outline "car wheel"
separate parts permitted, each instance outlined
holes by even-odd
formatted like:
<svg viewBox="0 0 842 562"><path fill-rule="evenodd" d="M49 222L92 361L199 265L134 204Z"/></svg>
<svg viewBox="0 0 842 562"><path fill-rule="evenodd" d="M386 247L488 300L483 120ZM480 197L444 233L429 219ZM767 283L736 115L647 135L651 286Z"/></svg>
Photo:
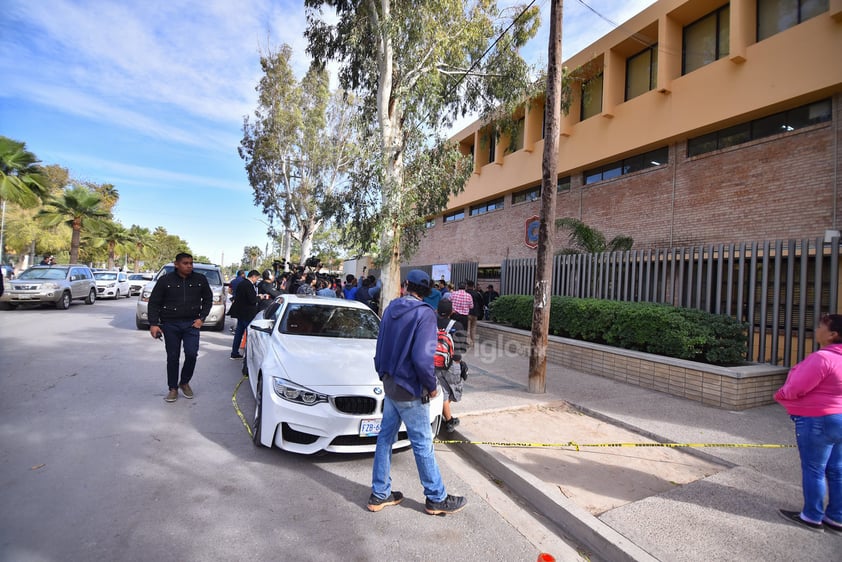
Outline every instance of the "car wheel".
<svg viewBox="0 0 842 562"><path fill-rule="evenodd" d="M136 328L139 330L147 330L149 329L148 325L147 325L143 323L136 317Z"/></svg>
<svg viewBox="0 0 842 562"><path fill-rule="evenodd" d="M224 317L223 316L223 320L219 322L214 326L210 328L212 331L216 331L218 332L223 330L225 325Z"/></svg>
<svg viewBox="0 0 842 562"><path fill-rule="evenodd" d="M91 290L85 300L85 304L90 305L94 304L96 300L96 289L91 289Z"/></svg>
<svg viewBox="0 0 842 562"><path fill-rule="evenodd" d="M55 303L56 309L67 310L70 306L71 300L71 296L69 292L63 292L59 300Z"/></svg>
<svg viewBox="0 0 842 562"><path fill-rule="evenodd" d="M17 306L16 304L9 303L5 303L1 305L3 310L14 310L18 307Z"/></svg>
<svg viewBox="0 0 842 562"><path fill-rule="evenodd" d="M258 375L258 380L256 390L255 403L256 401L254 419L252 427L252 433L253 441L256 446L262 446L261 439L262 406L263 398L263 380L262 375Z"/></svg>
<svg viewBox="0 0 842 562"><path fill-rule="evenodd" d="M121 293L119 289L117 289L115 296L115 301L120 299L119 298L121 297Z"/></svg>

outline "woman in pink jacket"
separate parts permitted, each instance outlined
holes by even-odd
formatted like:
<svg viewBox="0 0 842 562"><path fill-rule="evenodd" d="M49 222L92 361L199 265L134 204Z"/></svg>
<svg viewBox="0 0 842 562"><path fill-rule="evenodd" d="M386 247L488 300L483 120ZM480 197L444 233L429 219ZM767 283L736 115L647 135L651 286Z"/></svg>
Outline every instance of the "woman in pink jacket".
<svg viewBox="0 0 842 562"><path fill-rule="evenodd" d="M815 338L821 347L790 370L785 383L775 394L775 398L787 411L795 424L796 437L801 463L804 504L801 512L780 510L780 514L790 522L820 532L826 530L842 535L842 314L830 314L822 317L815 331ZM824 502L826 491L829 495L829 502L825 509Z"/></svg>

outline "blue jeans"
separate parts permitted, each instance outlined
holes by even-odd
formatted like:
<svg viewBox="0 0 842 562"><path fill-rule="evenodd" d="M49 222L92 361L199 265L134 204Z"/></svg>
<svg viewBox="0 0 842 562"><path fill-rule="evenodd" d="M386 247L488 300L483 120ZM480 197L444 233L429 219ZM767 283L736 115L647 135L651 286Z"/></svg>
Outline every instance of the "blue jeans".
<svg viewBox="0 0 842 562"><path fill-rule="evenodd" d="M836 524L842 524L842 413L816 417L790 416L795 423L797 445L801 462L804 505L801 515L805 520L816 523L828 520ZM824 503L825 493L829 493L829 502L825 510Z"/></svg>
<svg viewBox="0 0 842 562"><path fill-rule="evenodd" d="M396 440L401 421L405 424L414 455L419 476L426 497L433 502L443 501L447 495L434 454L432 430L429 417L429 403L422 403L421 399L409 401L395 401L388 397L384 398L384 407L380 433L378 434L374 459L372 482L372 492L377 498L386 499L391 494L391 478L390 474L392 447Z"/></svg>
<svg viewBox="0 0 842 562"><path fill-rule="evenodd" d="M239 355L239 351L241 344L243 335L245 332L251 320L245 319L237 319L237 323L235 331L232 345L231 356L235 357Z"/></svg>
<svg viewBox="0 0 842 562"><path fill-rule="evenodd" d="M198 355L200 335L200 330L192 326L194 320L170 320L161 322L167 357L167 371L168 385L170 389L176 389L179 385L188 384L192 378ZM182 345L185 357L179 381L179 368L180 356Z"/></svg>

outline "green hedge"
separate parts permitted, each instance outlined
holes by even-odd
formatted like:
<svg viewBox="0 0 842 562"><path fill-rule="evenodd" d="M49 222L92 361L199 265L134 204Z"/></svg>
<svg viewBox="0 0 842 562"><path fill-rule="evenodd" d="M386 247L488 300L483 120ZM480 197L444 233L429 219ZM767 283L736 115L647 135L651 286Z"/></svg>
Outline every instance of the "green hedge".
<svg viewBox="0 0 842 562"><path fill-rule="evenodd" d="M551 297L549 334L666 356L718 365L732 365L744 362L747 342L747 326L729 317L707 313L702 311L652 303L626 302L566 297ZM493 302L490 311L492 321L509 325L516 328L531 330L534 297L522 295L500 296Z"/></svg>

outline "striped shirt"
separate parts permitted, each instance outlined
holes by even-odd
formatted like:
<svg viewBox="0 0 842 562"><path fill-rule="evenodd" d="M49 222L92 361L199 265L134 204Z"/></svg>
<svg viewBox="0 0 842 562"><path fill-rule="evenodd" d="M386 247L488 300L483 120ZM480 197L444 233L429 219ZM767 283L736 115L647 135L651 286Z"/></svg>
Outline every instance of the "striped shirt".
<svg viewBox="0 0 842 562"><path fill-rule="evenodd" d="M454 313L465 316L469 315L470 310L473 308L473 300L472 296L462 289L452 292L450 299L452 303L452 308Z"/></svg>

